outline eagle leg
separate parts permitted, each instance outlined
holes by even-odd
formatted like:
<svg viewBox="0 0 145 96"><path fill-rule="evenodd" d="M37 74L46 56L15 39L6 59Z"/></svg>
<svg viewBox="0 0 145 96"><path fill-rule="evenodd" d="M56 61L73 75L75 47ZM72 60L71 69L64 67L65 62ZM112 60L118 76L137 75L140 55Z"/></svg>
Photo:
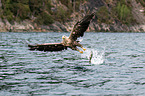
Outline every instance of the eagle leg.
<svg viewBox="0 0 145 96"><path fill-rule="evenodd" d="M83 51L81 51L78 49L76 50L79 51L81 53L83 53Z"/></svg>
<svg viewBox="0 0 145 96"><path fill-rule="evenodd" d="M85 52L86 49L79 43L77 43L77 46L81 47Z"/></svg>
<svg viewBox="0 0 145 96"><path fill-rule="evenodd" d="M78 48L74 47L71 49L74 50L81 52L79 53L83 53L83 51L80 51Z"/></svg>
<svg viewBox="0 0 145 96"><path fill-rule="evenodd" d="M82 48L85 52L86 48L83 48L82 46Z"/></svg>

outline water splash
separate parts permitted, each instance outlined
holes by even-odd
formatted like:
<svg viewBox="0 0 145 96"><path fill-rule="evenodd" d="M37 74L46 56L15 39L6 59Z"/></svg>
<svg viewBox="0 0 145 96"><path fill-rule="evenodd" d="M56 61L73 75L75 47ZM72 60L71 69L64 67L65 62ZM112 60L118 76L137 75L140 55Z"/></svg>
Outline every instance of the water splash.
<svg viewBox="0 0 145 96"><path fill-rule="evenodd" d="M90 56L92 51L93 55L91 60L91 64L100 64L104 63L105 59L105 50L100 51L93 49L89 50L87 50L84 52L85 53L80 56L83 58L87 58L89 63Z"/></svg>
<svg viewBox="0 0 145 96"><path fill-rule="evenodd" d="M105 57L104 53L105 55L105 51L102 51L100 52L96 50L93 51L93 56L91 62L93 64L100 64L104 63Z"/></svg>

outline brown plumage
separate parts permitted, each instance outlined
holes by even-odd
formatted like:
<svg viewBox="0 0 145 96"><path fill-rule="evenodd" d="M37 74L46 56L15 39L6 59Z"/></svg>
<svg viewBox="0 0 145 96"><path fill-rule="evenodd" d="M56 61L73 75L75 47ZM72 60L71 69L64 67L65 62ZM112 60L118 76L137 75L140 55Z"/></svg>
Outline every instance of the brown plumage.
<svg viewBox="0 0 145 96"><path fill-rule="evenodd" d="M69 37L70 39L76 41L78 37L82 37L83 36L85 31L87 30L91 20L93 18L94 14L95 13L91 13L93 14L87 15L80 21L79 21L75 24L73 29Z"/></svg>
<svg viewBox="0 0 145 96"><path fill-rule="evenodd" d="M80 52L81 53L83 53L83 51L80 51L77 47L77 46L80 47L85 51L87 49L83 48L83 46L78 42L80 41L76 41L77 39L78 38L83 36L85 31L86 31L90 23L90 22L92 19L94 15L94 13L91 14L87 15L82 19L83 20L77 22L74 26L73 30L71 32L69 37L63 36L62 37L62 42L60 43L48 43L42 44L32 45L28 45L30 48L30 50L34 50L47 51L60 51L68 48L68 47L72 49L72 50L76 50Z"/></svg>

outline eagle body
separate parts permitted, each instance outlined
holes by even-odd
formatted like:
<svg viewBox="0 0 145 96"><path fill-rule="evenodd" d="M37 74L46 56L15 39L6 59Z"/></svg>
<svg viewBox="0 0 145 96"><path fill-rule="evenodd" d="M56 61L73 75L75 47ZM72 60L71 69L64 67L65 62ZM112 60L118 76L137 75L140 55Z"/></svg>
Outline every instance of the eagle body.
<svg viewBox="0 0 145 96"><path fill-rule="evenodd" d="M48 43L42 44L32 45L28 45L30 48L30 50L34 50L47 51L60 51L68 48L68 47L72 49L73 50L80 51L78 52L83 53L83 51L81 51L76 47L81 47L84 51L87 49L83 48L83 47L77 39L78 38L83 36L85 31L86 31L90 23L90 22L95 14L93 13L88 15L87 15L81 20L77 22L74 26L73 30L71 32L69 37L65 36L62 36L62 42L60 43Z"/></svg>
<svg viewBox="0 0 145 96"><path fill-rule="evenodd" d="M65 46L70 46L72 43L72 41L66 36L62 36L62 44Z"/></svg>
<svg viewBox="0 0 145 96"><path fill-rule="evenodd" d="M81 47L82 45L78 42L80 41L73 41L75 40L68 38L70 37L64 36L62 36L62 43L63 45L68 47L72 49L72 50L76 50L77 49L76 46L77 46Z"/></svg>

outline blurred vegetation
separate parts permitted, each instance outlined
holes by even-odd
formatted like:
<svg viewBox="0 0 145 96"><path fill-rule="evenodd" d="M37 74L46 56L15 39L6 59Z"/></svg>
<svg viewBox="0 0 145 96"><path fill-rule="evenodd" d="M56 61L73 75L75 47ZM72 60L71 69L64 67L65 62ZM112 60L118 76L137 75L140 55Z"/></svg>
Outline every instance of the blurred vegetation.
<svg viewBox="0 0 145 96"><path fill-rule="evenodd" d="M2 5L0 8L0 18L5 19L6 19L10 22L18 21L22 21L27 19L38 24L43 25L47 25L51 24L56 21L63 22L67 22L65 21L71 20L71 16L73 12L78 12L78 11L82 12L82 10L79 10L80 4L82 4L88 0L56 0L57 3L53 5L51 1L53 0L1 0L2 4ZM123 23L124 24L131 24L135 22L135 21L132 15L132 7L130 3L131 0L103 0L106 2L106 6L104 6L100 7L97 13L96 12L98 19L98 23L104 23L109 24L113 23L114 20L117 20ZM136 0L136 1L141 3L144 7L145 5L145 0Z"/></svg>
<svg viewBox="0 0 145 96"><path fill-rule="evenodd" d="M52 24L54 21L53 17L51 15L46 13L47 12L41 12L38 16L37 14L37 19L35 19L35 21L37 24L44 25L42 24L47 25Z"/></svg>
<svg viewBox="0 0 145 96"><path fill-rule="evenodd" d="M144 8L145 6L145 0L135 0L138 2L136 3L140 3Z"/></svg>
<svg viewBox="0 0 145 96"><path fill-rule="evenodd" d="M98 21L98 23L103 23L110 24L112 21L110 15L109 17L109 13L108 9L104 6L102 6L97 13Z"/></svg>
<svg viewBox="0 0 145 96"><path fill-rule="evenodd" d="M104 23L108 24L113 23L113 19L117 20L123 23L124 24L130 25L131 24L135 23L135 20L134 19L131 10L132 12L132 6L131 8L130 0L126 1L127 0L120 0L115 2L112 0L105 0L105 1L107 5L108 6L102 6L97 13L98 18L98 22L103 23Z"/></svg>
<svg viewBox="0 0 145 96"><path fill-rule="evenodd" d="M116 11L116 14L115 14L119 20L120 20L125 24L129 24L134 23L134 19L132 13L131 12L132 10L130 6L127 5L130 5L126 3L125 0L122 0L122 2L117 2L117 5L116 10L113 11Z"/></svg>
<svg viewBox="0 0 145 96"><path fill-rule="evenodd" d="M50 0L1 0L2 2L2 10L1 14L2 12L1 18L6 19L11 22L12 21L16 21L14 20L18 21L16 20L21 21L27 19L34 19L31 17L36 17L36 18L35 22L36 20L38 24L40 21L41 20L42 20L40 24L48 24L46 25L53 23L53 19L51 15L50 16L51 12L51 8L52 6ZM49 21L47 20L48 18L49 20Z"/></svg>
<svg viewBox="0 0 145 96"><path fill-rule="evenodd" d="M140 3L143 7L145 7L145 0L135 0L138 2L136 3ZM145 12L144 10L144 14L145 16ZM144 9L145 9L145 8L144 8Z"/></svg>
<svg viewBox="0 0 145 96"><path fill-rule="evenodd" d="M65 21L70 19L71 17L71 15L74 10L73 8L74 4L75 4L75 8L78 12L80 4L80 1L83 2L87 0L55 0L57 1L57 6L52 5L52 4L51 0L1 0L2 4L2 7L0 9L0 18L5 19L6 19L10 22L18 21L22 21L27 19L33 21L38 24L41 25L41 24L48 25L53 23L54 21L65 22ZM61 6L59 3L60 1L62 4ZM73 2L75 1L75 3Z"/></svg>

